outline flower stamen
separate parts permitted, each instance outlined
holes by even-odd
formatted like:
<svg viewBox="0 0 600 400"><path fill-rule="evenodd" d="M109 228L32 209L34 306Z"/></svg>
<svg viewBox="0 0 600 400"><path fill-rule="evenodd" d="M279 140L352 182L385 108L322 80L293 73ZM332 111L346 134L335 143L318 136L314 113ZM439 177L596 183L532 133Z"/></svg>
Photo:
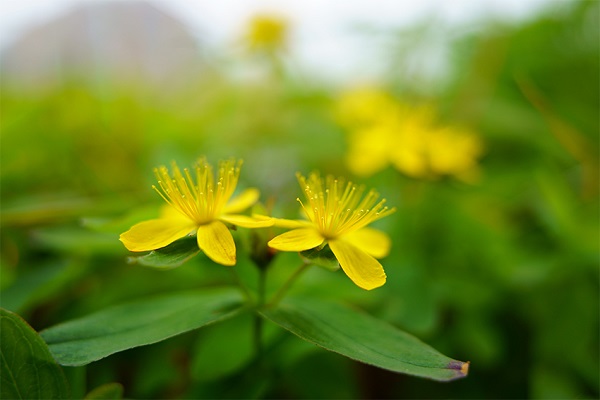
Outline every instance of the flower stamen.
<svg viewBox="0 0 600 400"><path fill-rule="evenodd" d="M383 199L377 202L380 194L373 190L369 191L363 198L364 187L355 185L350 182L345 183L341 177L337 179L332 176L328 176L323 180L318 174L314 173L309 175L308 179L299 174L297 176L300 184L303 188L307 202L307 207L302 201L298 199L307 217L313 222L324 237L332 239L364 227L371 223L396 211L395 207L391 209L384 205L387 200Z"/></svg>
<svg viewBox="0 0 600 400"><path fill-rule="evenodd" d="M183 173L173 161L170 175L167 168L162 166L154 170L159 186L153 186L154 190L170 205L182 214L200 225L213 221L221 212L235 191L240 173L241 161L229 160L220 162L216 179L216 186L212 167L202 158L195 167L195 181L189 169L183 169Z"/></svg>

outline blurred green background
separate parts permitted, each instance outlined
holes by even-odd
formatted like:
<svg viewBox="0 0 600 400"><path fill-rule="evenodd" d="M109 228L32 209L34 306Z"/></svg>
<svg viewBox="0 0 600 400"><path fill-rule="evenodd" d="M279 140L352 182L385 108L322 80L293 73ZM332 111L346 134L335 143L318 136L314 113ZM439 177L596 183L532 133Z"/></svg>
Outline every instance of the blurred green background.
<svg viewBox="0 0 600 400"><path fill-rule="evenodd" d="M342 274L315 268L302 277L293 290L347 301L417 336L450 357L472 362L469 378L445 384L390 373L320 350L287 335L272 346L275 375L265 378L247 366L252 354L249 318L241 317L153 345L114 355L83 368L65 368L76 395L111 380L124 384L126 398L244 398L253 396L283 398L599 398L599 109L599 3L595 1L565 2L517 24L485 20L477 31L455 29L427 20L399 30L362 29L361 35L380 38L382 74L374 86L402 104L434 104L439 126L463 126L479 138L483 150L477 158L477 177L466 182L451 175L410 176L392 165L367 176L354 176L347 162L352 132L339 120L337 109L344 92L365 83L360 78L341 88L296 67L286 41L294 27L277 19L254 20L240 43L244 50L208 49L183 70L166 68L167 79L153 79L144 64L139 73L56 63L50 75L39 69L26 75L36 57L11 56L24 64L10 65L10 52L3 55L1 90L1 306L21 314L36 330L125 301L149 295L230 282L227 272L201 255L177 269L163 273L131 263L117 236L134 223L156 215L162 200L151 189L154 167L175 160L183 166L205 154L211 163L230 156L244 159L240 187L256 186L275 217L296 217L300 190L293 174L313 170L345 176L376 189L399 211L375 225L392 235L392 252L382 263L389 278L385 286L372 292L361 291ZM297 264L296 255L283 253L276 258L268 283L273 291ZM237 232L239 271L250 287L256 285L256 273L248 259L245 232ZM443 43L449 61L435 77L426 73L427 50Z"/></svg>

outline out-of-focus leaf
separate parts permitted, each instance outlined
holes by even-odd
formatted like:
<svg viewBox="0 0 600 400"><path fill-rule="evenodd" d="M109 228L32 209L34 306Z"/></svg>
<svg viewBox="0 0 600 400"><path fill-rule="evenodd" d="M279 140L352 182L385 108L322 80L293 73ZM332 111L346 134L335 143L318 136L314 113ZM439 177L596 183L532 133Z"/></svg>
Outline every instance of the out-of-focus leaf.
<svg viewBox="0 0 600 400"><path fill-rule="evenodd" d="M0 291L4 291L6 288L11 286L14 282L16 278L15 268L7 263L4 259L0 258Z"/></svg>
<svg viewBox="0 0 600 400"><path fill-rule="evenodd" d="M124 232L138 222L150 219L157 218L159 213L159 208L154 205L153 206L143 207L137 207L127 214L116 218L96 217L86 217L82 218L81 223L84 227L97 232L112 233L118 234Z"/></svg>
<svg viewBox="0 0 600 400"><path fill-rule="evenodd" d="M60 324L41 332L56 360L62 365L75 366L84 365L126 349L158 342L179 334L231 317L242 310L241 296L236 290L229 288L216 288L199 291L170 294L116 306L85 317Z"/></svg>
<svg viewBox="0 0 600 400"><path fill-rule="evenodd" d="M203 382L216 380L233 372L240 368L250 360L254 353L251 333L253 320L250 315L246 314L205 330L199 335L197 343L193 351L193 356L191 368L192 375L195 379Z"/></svg>
<svg viewBox="0 0 600 400"><path fill-rule="evenodd" d="M200 252L197 242L196 237L185 237L161 249L155 250L143 256L131 257L128 260L132 263L138 263L144 266L160 269L171 269L181 265L196 255Z"/></svg>
<svg viewBox="0 0 600 400"><path fill-rule="evenodd" d="M570 374L558 366L552 365L536 365L532 367L532 372L530 377L531 387L530 398L545 399L568 399L587 398L579 389L576 382Z"/></svg>
<svg viewBox="0 0 600 400"><path fill-rule="evenodd" d="M565 243L571 244L582 251L596 257L598 249L599 237L597 226L597 219L586 218L581 211L590 211L582 207L573 190L568 184L565 179L561 179L558 171L551 171L548 167L548 171L542 170L536 171L536 183L544 200L537 205L542 215L543 220L554 235L561 237Z"/></svg>
<svg viewBox="0 0 600 400"><path fill-rule="evenodd" d="M204 330L198 338L192 354L191 372L194 379L202 382L215 381L238 371L242 368L251 368L251 359L256 356L256 350L252 334L256 316L248 313L229 320ZM261 338L265 349L271 349L283 333L277 326L271 324L265 324L262 328ZM267 358L271 358L270 354Z"/></svg>
<svg viewBox="0 0 600 400"><path fill-rule="evenodd" d="M392 371L443 381L465 377L468 372L468 364L447 357L410 335L381 320L339 304L327 301L296 297L288 299L284 303L261 311L262 315L303 339L329 350L359 361Z"/></svg>
<svg viewBox="0 0 600 400"><path fill-rule="evenodd" d="M316 349L315 351L309 352L298 358L291 364L290 369L294 374L286 374L273 384L281 390L295 393L298 398L311 399L321 398L326 399L342 399L375 398L360 390L364 387L364 380L348 378L355 376L365 376L365 381L373 378L363 375L362 369L357 367L351 360L340 357L336 353L326 352L313 345L303 342ZM291 341L303 343L292 336ZM343 386L340 382L344 382Z"/></svg>
<svg viewBox="0 0 600 400"><path fill-rule="evenodd" d="M64 399L69 398L69 388L63 372L53 359L47 346L37 333L21 318L17 315L4 309L0 309L1 328L0 333L0 375L1 379L0 390L0 398L5 399Z"/></svg>
<svg viewBox="0 0 600 400"><path fill-rule="evenodd" d="M18 277L12 285L2 291L2 295L0 298L0 306L9 310L16 312L20 312L24 309L43 300L60 288L74 276L77 276L69 265L62 263L54 263L34 269Z"/></svg>
<svg viewBox="0 0 600 400"><path fill-rule="evenodd" d="M79 217L84 213L99 212L124 207L123 200L105 199L100 200L82 197L76 194L65 193L49 197L51 196L40 196L36 197L30 196L13 200L11 204L3 206L0 212L0 218L3 226L26 225L35 225Z"/></svg>
<svg viewBox="0 0 600 400"><path fill-rule="evenodd" d="M99 386L91 391L85 396L85 400L117 400L122 399L123 391L123 386L118 383L110 383Z"/></svg>
<svg viewBox="0 0 600 400"><path fill-rule="evenodd" d="M42 247L61 251L72 254L118 254L124 252L123 246L119 244L117 235L91 231L78 227L56 227L39 229L33 232L33 237Z"/></svg>
<svg viewBox="0 0 600 400"><path fill-rule="evenodd" d="M46 200L43 198L25 200L20 199L12 206L4 207L0 214L4 225L19 225L40 224L38 223L53 221L57 219L72 217L83 211L88 211L92 209L93 203L88 199L81 198L61 199L54 199Z"/></svg>
<svg viewBox="0 0 600 400"><path fill-rule="evenodd" d="M381 290L387 297L377 312L378 317L400 326L417 335L432 332L438 321L439 316L438 307L432 283L425 270L412 260L409 255L403 254L404 259L386 259L386 265L391 265L394 269L389 269L388 281Z"/></svg>
<svg viewBox="0 0 600 400"><path fill-rule="evenodd" d="M63 371L69 384L72 399L83 399L88 391L88 384L87 367L65 367Z"/></svg>

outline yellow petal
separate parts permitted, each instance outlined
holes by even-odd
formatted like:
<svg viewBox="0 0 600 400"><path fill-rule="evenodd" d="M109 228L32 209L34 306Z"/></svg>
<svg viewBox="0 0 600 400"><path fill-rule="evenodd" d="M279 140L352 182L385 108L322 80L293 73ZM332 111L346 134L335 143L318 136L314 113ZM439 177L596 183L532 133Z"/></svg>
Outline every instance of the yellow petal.
<svg viewBox="0 0 600 400"><path fill-rule="evenodd" d="M273 225L273 222L271 218L262 216L253 217L249 217L244 215L221 215L219 219L234 225L246 228L255 228L268 227Z"/></svg>
<svg viewBox="0 0 600 400"><path fill-rule="evenodd" d="M317 230L312 228L304 228L300 229L295 229L280 235L268 242L269 246L275 249L283 251L292 251L297 252L312 249L322 244L325 240Z"/></svg>
<svg viewBox="0 0 600 400"><path fill-rule="evenodd" d="M421 178L427 177L429 173L428 166L428 159L425 155L425 138L428 133L420 131L409 131L402 136L402 146L395 146L390 149L389 157L391 162L396 168L407 175L414 177Z"/></svg>
<svg viewBox="0 0 600 400"><path fill-rule="evenodd" d="M220 221L214 221L210 223L200 226L197 231L197 239L200 249L212 260L217 263L228 266L232 266L236 264L236 247L232 236L228 228Z"/></svg>
<svg viewBox="0 0 600 400"><path fill-rule="evenodd" d="M227 214L234 213L238 213L243 211L255 204L258 199L260 194L257 188L248 188L241 193L237 196L233 198L227 203L223 209L223 213Z"/></svg>
<svg viewBox="0 0 600 400"><path fill-rule="evenodd" d="M339 262L341 267L348 277L358 286L364 289L369 290L382 286L386 281L386 276L382 266L377 260L362 250L350 243L339 239L329 241L329 246Z"/></svg>
<svg viewBox="0 0 600 400"><path fill-rule="evenodd" d="M349 137L349 147L346 159L347 164L350 170L357 175L362 176L369 176L385 168L389 163L387 155L392 141L395 127L384 124L378 124L373 127L359 130L351 133Z"/></svg>
<svg viewBox="0 0 600 400"><path fill-rule="evenodd" d="M389 253L391 245L391 241L388 235L381 231L369 227L365 227L354 232L344 235L343 239L369 254L376 258L381 258L386 257Z"/></svg>
<svg viewBox="0 0 600 400"><path fill-rule="evenodd" d="M166 246L178 239L183 237L192 232L195 228L194 222L188 219L180 218L162 218L145 221L137 224L124 233L120 235L120 239L128 250L136 252L155 250Z"/></svg>
<svg viewBox="0 0 600 400"><path fill-rule="evenodd" d="M273 218L274 226L288 229L305 228L309 226L312 226L312 223L308 221L302 220L293 220L285 219Z"/></svg>

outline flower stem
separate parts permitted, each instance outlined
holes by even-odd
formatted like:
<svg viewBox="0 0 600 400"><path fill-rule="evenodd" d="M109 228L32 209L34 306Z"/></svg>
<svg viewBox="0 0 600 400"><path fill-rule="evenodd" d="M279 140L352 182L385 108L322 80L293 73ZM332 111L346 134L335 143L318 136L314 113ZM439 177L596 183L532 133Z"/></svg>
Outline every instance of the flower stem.
<svg viewBox="0 0 600 400"><path fill-rule="evenodd" d="M268 304L269 306L273 306L280 302L281 300L292 285L303 272L308 269L308 267L312 265L311 263L304 261L300 266L281 287Z"/></svg>
<svg viewBox="0 0 600 400"><path fill-rule="evenodd" d="M250 292L246 286L244 284L240 278L235 268L229 267L227 269L232 272L231 273L240 290L248 302L252 302L252 296Z"/></svg>
<svg viewBox="0 0 600 400"><path fill-rule="evenodd" d="M253 334L253 338L255 353L257 358L261 358L263 351L262 334L263 328L263 318L259 316L259 315L255 313L254 318Z"/></svg>
<svg viewBox="0 0 600 400"><path fill-rule="evenodd" d="M258 313L254 313L254 321L253 338L256 357L260 359L262 357L263 349L262 337L263 327L263 319ZM259 272L258 293L258 303L257 305L260 309L264 304L265 298L266 276L266 268L258 268Z"/></svg>
<svg viewBox="0 0 600 400"><path fill-rule="evenodd" d="M259 268L259 272L258 293L258 305L259 307L263 306L265 301L266 279L266 272L267 272L265 268Z"/></svg>

